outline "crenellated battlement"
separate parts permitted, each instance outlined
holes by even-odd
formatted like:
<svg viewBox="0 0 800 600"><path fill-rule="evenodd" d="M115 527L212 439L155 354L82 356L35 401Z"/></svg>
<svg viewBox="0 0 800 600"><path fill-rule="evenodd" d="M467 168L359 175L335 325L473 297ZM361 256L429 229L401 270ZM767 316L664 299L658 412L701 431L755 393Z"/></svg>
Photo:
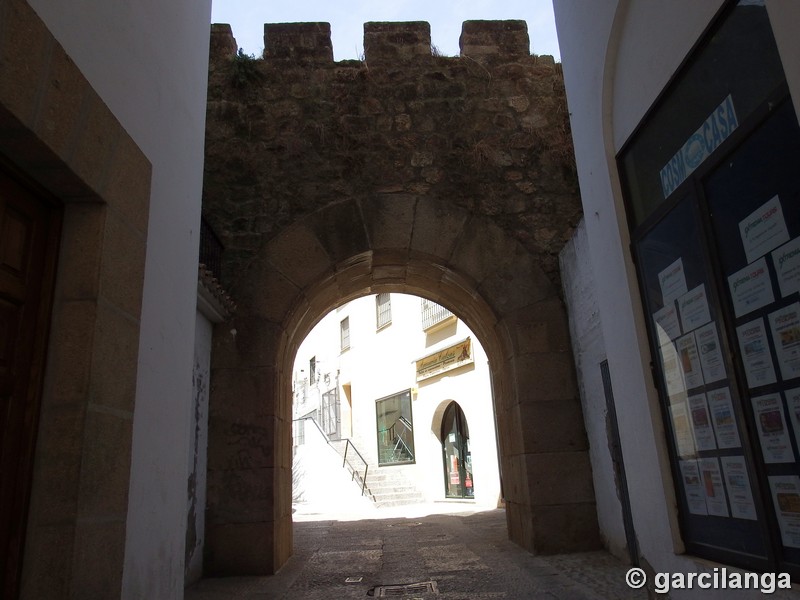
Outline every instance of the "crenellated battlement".
<svg viewBox="0 0 800 600"><path fill-rule="evenodd" d="M407 22L368 22L364 24L364 60L369 64L416 61L429 59L436 54L431 44L430 24L423 21ZM499 59L511 59L530 55L530 43L526 22L522 20L473 20L463 22L459 43L461 55L483 62ZM311 23L284 23L264 25L264 48L263 59L268 60L291 60L296 62L315 63L333 62L333 51L330 24L323 22ZM211 57L220 57L237 53L237 45L230 26L226 24L213 24L212 28Z"/></svg>
<svg viewBox="0 0 800 600"><path fill-rule="evenodd" d="M395 61L400 62L432 56L431 36L429 23L420 21L421 22L369 22L364 24L364 53L367 63L377 63L389 61Z"/></svg>
<svg viewBox="0 0 800 600"><path fill-rule="evenodd" d="M333 61L333 51L330 24L326 22L316 22L312 23L296 23L264 24L264 51L263 58L268 59L287 59L316 62L328 62Z"/></svg>
<svg viewBox="0 0 800 600"><path fill-rule="evenodd" d="M462 26L460 57L442 57L432 49L428 22L369 22L364 25L364 60L334 61L328 23L266 24L264 55L258 59L240 55L229 25L213 25L206 130L207 164L204 205L221 220L212 223L217 231L227 232L226 248L234 274L279 227L326 204L357 200L368 209L374 197L444 198L459 208L489 219L513 233L557 280L557 256L567 232L563 223L573 223L580 209L575 188L571 140L562 73L551 57L530 54L525 21L467 21ZM347 216L329 227L347 227Z"/></svg>

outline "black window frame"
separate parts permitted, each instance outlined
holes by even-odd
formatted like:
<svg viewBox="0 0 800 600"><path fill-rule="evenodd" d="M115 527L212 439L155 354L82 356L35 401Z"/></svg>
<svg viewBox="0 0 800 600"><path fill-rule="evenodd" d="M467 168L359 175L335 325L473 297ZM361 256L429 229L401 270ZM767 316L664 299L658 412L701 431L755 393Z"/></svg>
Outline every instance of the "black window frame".
<svg viewBox="0 0 800 600"><path fill-rule="evenodd" d="M757 433L753 429L754 417L750 400L754 395L747 385L735 335L736 320L727 291L726 273L721 268L719 242L704 187L707 180L732 156L760 131L779 110L791 108L791 98L785 80L769 93L759 106L741 118L736 129L709 154L704 161L646 216L637 215L632 201L625 163L626 153L641 131L659 109L674 85L680 84L682 71L695 59L737 4L732 0L722 8L638 127L617 155L617 161L631 240L630 251L635 265L650 346L652 375L658 394L678 504L678 519L685 548L689 554L763 572L789 572L795 581L800 579L800 551L783 547ZM740 452L747 464L757 525L749 533L758 537L752 545L762 544L762 555L709 542L700 535L704 530L690 512L681 477L681 457L670 411L671 399L660 357L661 348L654 322L654 301L648 297L648 275L645 271L647 258L643 253L647 240L679 210L689 210L697 228L699 255L701 259L700 274L707 276L706 295L722 349L732 402L741 440ZM723 517L710 516L705 535L725 539ZM712 383L695 389L695 395L717 390ZM690 390L686 390L686 411L690 409ZM748 534L728 531L729 539ZM721 459L726 454L720 446L716 456ZM790 379L783 389L795 388ZM702 456L696 451L696 459L710 457L713 453ZM794 465L800 465L797 452ZM800 451L800 438L795 441Z"/></svg>

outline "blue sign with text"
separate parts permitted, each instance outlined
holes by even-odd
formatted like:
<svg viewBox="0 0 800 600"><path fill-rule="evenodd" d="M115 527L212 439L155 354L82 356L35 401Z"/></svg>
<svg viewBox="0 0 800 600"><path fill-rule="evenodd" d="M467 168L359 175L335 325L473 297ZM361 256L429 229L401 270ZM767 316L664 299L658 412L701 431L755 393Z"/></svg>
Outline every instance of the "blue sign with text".
<svg viewBox="0 0 800 600"><path fill-rule="evenodd" d="M689 138L667 164L660 170L660 175L663 193L665 199L736 129L738 123L731 96L729 94L725 99L708 117L705 121Z"/></svg>

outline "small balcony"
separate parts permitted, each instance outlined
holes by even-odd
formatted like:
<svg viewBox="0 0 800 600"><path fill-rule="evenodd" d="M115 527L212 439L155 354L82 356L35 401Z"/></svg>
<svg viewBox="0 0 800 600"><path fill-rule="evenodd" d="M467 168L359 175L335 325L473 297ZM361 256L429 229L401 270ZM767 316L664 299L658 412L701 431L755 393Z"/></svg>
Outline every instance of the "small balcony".
<svg viewBox="0 0 800 600"><path fill-rule="evenodd" d="M442 327L455 321L456 317L452 312L442 306L423 298L421 301L421 311L422 329L427 333L431 331Z"/></svg>

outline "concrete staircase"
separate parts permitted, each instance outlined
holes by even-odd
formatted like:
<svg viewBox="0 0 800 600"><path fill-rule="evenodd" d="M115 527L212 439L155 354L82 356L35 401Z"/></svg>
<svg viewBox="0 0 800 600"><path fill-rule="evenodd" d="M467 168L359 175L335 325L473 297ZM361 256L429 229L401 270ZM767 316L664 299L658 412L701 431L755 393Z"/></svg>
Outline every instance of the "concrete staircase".
<svg viewBox="0 0 800 600"><path fill-rule="evenodd" d="M405 477L399 467L371 468L368 475L367 485L377 506L382 508L414 504L424 502L424 496L409 479Z"/></svg>
<svg viewBox="0 0 800 600"><path fill-rule="evenodd" d="M365 495L373 500L377 507L392 507L419 503L424 501L424 497L411 480L404 475L401 466L380 468L374 463L370 462L367 472ZM348 463L348 472L352 474L354 467L356 472L355 479L357 483L362 483L364 472L364 463L353 452L351 447L348 451L347 457ZM331 446L344 458L346 440L330 441Z"/></svg>

